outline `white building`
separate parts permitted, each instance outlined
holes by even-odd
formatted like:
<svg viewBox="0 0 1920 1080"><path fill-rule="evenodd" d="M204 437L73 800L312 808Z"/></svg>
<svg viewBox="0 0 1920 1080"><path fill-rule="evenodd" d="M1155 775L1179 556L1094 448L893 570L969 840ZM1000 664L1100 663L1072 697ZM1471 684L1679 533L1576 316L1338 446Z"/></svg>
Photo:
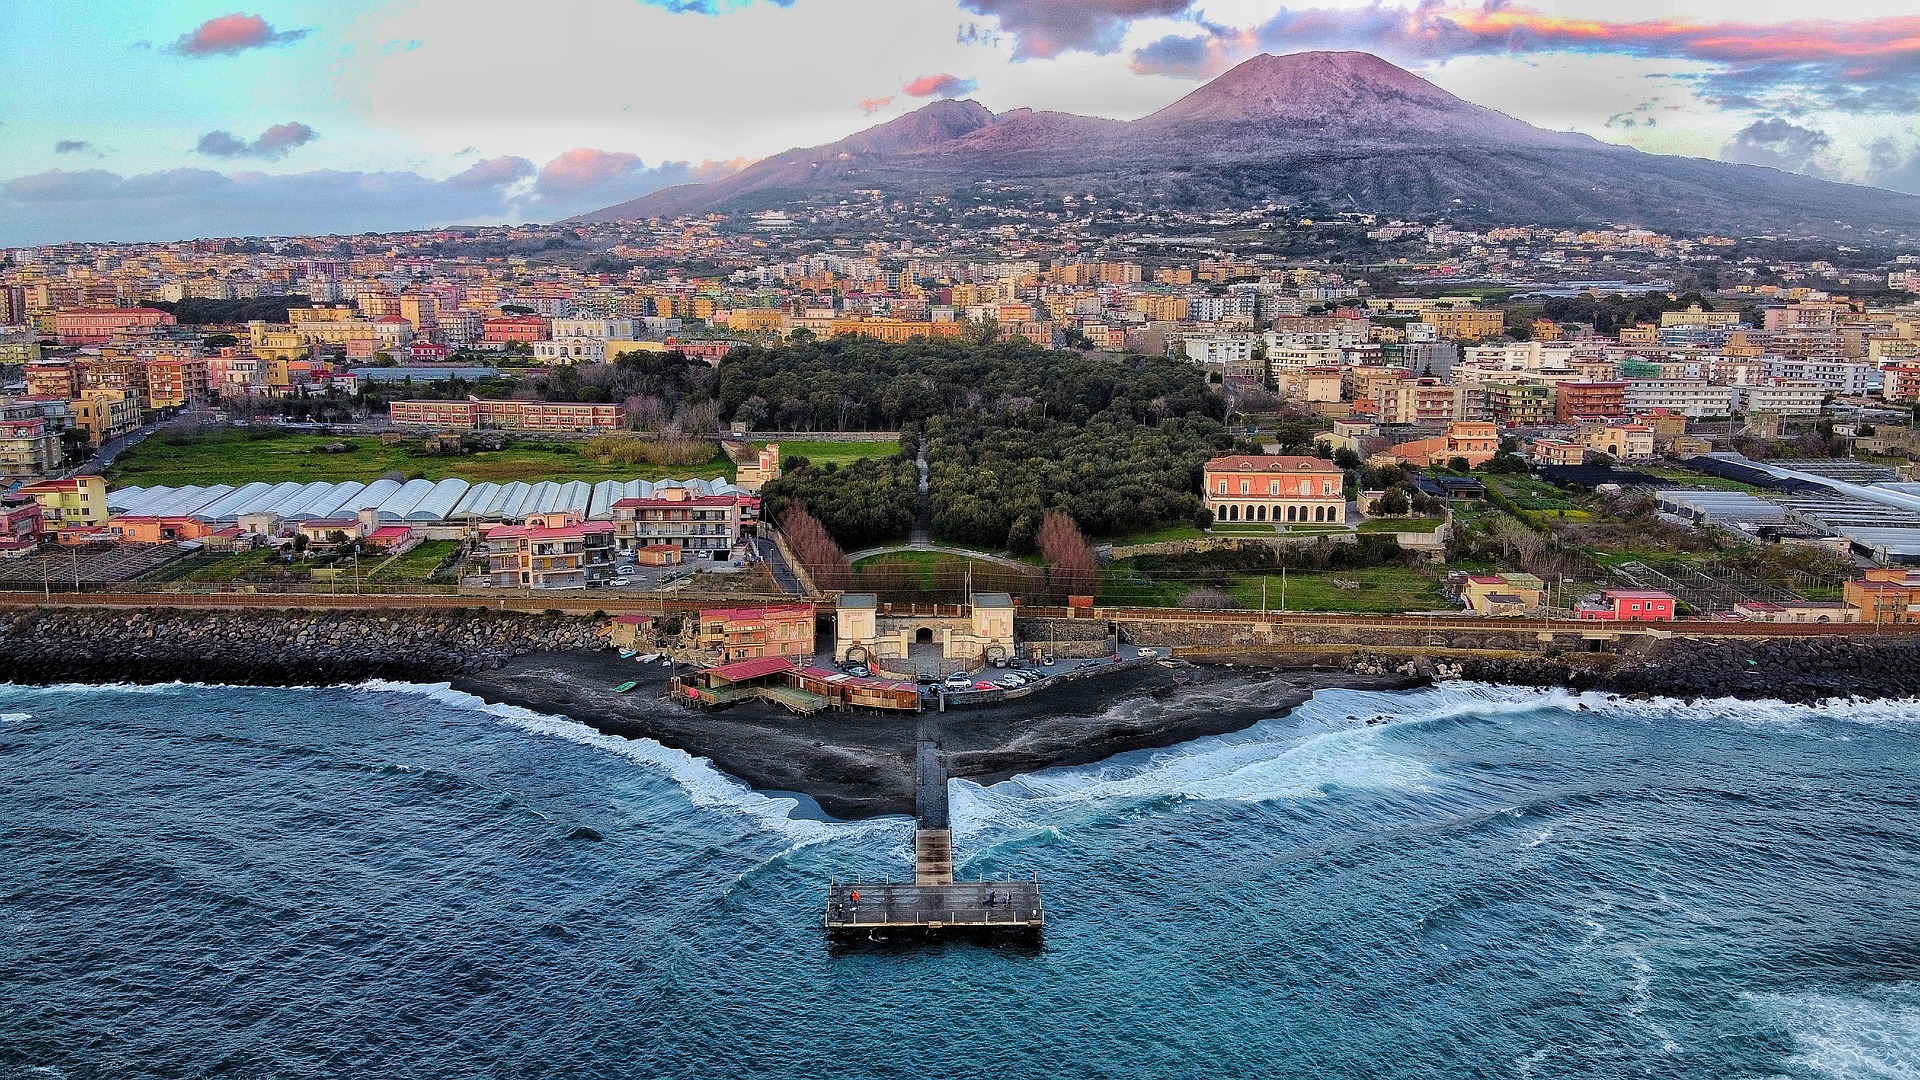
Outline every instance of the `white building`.
<svg viewBox="0 0 1920 1080"><path fill-rule="evenodd" d="M1735 388L1696 381L1659 379L1655 380L1628 380L1625 394L1627 411L1633 414L1647 413L1656 410L1666 410L1694 417L1731 415L1735 406Z"/></svg>
<svg viewBox="0 0 1920 1080"><path fill-rule="evenodd" d="M1785 382L1817 384L1831 393L1854 396L1878 393L1884 382L1878 368L1872 364L1838 361L1795 358L1767 360L1766 373L1768 379Z"/></svg>
<svg viewBox="0 0 1920 1080"><path fill-rule="evenodd" d="M1780 382L1763 385L1739 387L1740 407L1747 413L1775 413L1785 415L1819 415L1823 408L1826 391L1820 384Z"/></svg>

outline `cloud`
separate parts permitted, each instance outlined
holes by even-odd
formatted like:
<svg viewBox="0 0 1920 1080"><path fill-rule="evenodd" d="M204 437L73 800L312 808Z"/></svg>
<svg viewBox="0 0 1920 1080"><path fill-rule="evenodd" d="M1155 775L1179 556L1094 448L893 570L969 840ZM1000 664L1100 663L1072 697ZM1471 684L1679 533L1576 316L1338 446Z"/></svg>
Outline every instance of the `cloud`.
<svg viewBox="0 0 1920 1080"><path fill-rule="evenodd" d="M1314 49L1365 49L1402 63L1435 63L1459 57L1558 52L1577 52L1705 62L1714 70L1679 76L1695 82L1704 98L1722 107L1759 108L1786 113L1822 107L1851 112L1902 112L1920 107L1920 16L1908 15L1846 21L1817 19L1750 24L1667 17L1633 22L1567 18L1499 0L1476 5L1423 0L1411 7L1376 0L1364 6L1284 8L1255 27L1207 26L1203 35L1164 37L1132 53L1134 71L1193 79L1211 76L1260 51L1290 52Z"/></svg>
<svg viewBox="0 0 1920 1080"><path fill-rule="evenodd" d="M299 41L311 33L310 28L276 31L263 17L236 12L207 20L189 33L181 36L169 49L176 54L191 57L232 56L251 49L288 44Z"/></svg>
<svg viewBox="0 0 1920 1080"><path fill-rule="evenodd" d="M565 152L539 168L524 207L538 220L555 220L633 199L652 191L679 184L705 182L734 172L750 163L744 160L699 163L665 162L649 168L641 158L631 153L580 147Z"/></svg>
<svg viewBox="0 0 1920 1080"><path fill-rule="evenodd" d="M237 158L246 157L277 161L291 150L317 139L319 134L307 124L295 121L269 127L251 143L223 130L210 132L200 138L196 146L196 152L208 156L224 158Z"/></svg>
<svg viewBox="0 0 1920 1080"><path fill-rule="evenodd" d="M461 172L447 179L444 183L456 188L503 188L534 176L538 171L532 162L521 156L502 156L477 162Z"/></svg>
<svg viewBox="0 0 1920 1080"><path fill-rule="evenodd" d="M1832 146L1833 140L1825 132L1801 126L1776 117L1758 121L1741 130L1722 149L1721 156L1728 161L1765 166L1788 171L1819 174L1821 170L1814 164L1816 158Z"/></svg>
<svg viewBox="0 0 1920 1080"><path fill-rule="evenodd" d="M960 0L963 9L996 18L1002 31L1014 37L1014 60L1050 59L1067 52L1080 51L1106 55L1118 50L1131 22L1143 18L1180 16L1194 6L1195 0Z"/></svg>
<svg viewBox="0 0 1920 1080"><path fill-rule="evenodd" d="M0 246L76 241L148 241L227 236L301 236L418 229L458 223L476 224L555 220L636 197L665 186L714 179L744 167L748 162L666 162L650 168L628 153L581 149L562 154L541 169L525 158L509 156L480 161L444 180L409 171L367 172L324 170L287 174L183 168L128 176L105 170L53 170L0 182Z"/></svg>
<svg viewBox="0 0 1920 1080"><path fill-rule="evenodd" d="M86 152L92 150L92 144L84 140L60 140L56 142L54 152L59 155Z"/></svg>
<svg viewBox="0 0 1920 1080"><path fill-rule="evenodd" d="M870 116L875 114L890 105L893 99L889 96L861 99L859 106L863 113Z"/></svg>
<svg viewBox="0 0 1920 1080"><path fill-rule="evenodd" d="M916 77L903 85L902 92L913 97L949 97L971 92L977 88L977 81L972 79L961 79L947 72Z"/></svg>
<svg viewBox="0 0 1920 1080"><path fill-rule="evenodd" d="M1873 185L1920 196L1920 144L1914 144L1902 149L1892 137L1877 139L1869 147L1869 164L1865 182Z"/></svg>
<svg viewBox="0 0 1920 1080"><path fill-rule="evenodd" d="M696 14L713 16L750 6L755 0L641 0L646 4L678 14ZM784 8L791 7L795 0L768 0L772 5Z"/></svg>

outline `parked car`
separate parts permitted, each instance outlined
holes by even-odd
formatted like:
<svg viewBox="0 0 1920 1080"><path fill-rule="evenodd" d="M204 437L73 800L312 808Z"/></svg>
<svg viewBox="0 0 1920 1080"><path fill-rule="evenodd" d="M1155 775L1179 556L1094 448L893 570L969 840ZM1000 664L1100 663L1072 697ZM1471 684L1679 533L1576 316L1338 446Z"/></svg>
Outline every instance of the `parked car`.
<svg viewBox="0 0 1920 1080"><path fill-rule="evenodd" d="M1100 661L1096 658L1083 659L1079 666L1084 668L1097 665Z"/></svg>
<svg viewBox="0 0 1920 1080"><path fill-rule="evenodd" d="M1026 664L1020 657L1016 656L1007 660L1007 667L1018 670L1025 668Z"/></svg>
<svg viewBox="0 0 1920 1080"><path fill-rule="evenodd" d="M631 577L620 576L611 579L608 584L614 587L625 587L633 585L634 581Z"/></svg>
<svg viewBox="0 0 1920 1080"><path fill-rule="evenodd" d="M972 687L973 679L971 673L964 671L957 671L948 676L946 683L950 688L965 689Z"/></svg>
<svg viewBox="0 0 1920 1080"><path fill-rule="evenodd" d="M1056 658L1054 654L1048 653L1043 655L1042 664L1046 667L1052 667L1056 665Z"/></svg>
<svg viewBox="0 0 1920 1080"><path fill-rule="evenodd" d="M996 668L1004 668L1007 662L1005 658L996 656L990 659L991 665Z"/></svg>
<svg viewBox="0 0 1920 1080"><path fill-rule="evenodd" d="M1141 648L1137 650L1138 656L1144 658L1158 658L1161 654L1160 650L1153 648Z"/></svg>
<svg viewBox="0 0 1920 1080"><path fill-rule="evenodd" d="M848 670L848 674L857 678L866 678L871 677L872 673L870 669L863 665L856 665Z"/></svg>
<svg viewBox="0 0 1920 1080"><path fill-rule="evenodd" d="M980 691L990 691L1000 689L995 683L982 680L973 684L973 689Z"/></svg>
<svg viewBox="0 0 1920 1080"><path fill-rule="evenodd" d="M921 684L934 684L940 681L937 672L930 669L919 669L916 674L916 681Z"/></svg>
<svg viewBox="0 0 1920 1080"><path fill-rule="evenodd" d="M1025 685L1025 680L1014 675L1011 674L1000 677L996 682L1002 688L1011 690L1019 688Z"/></svg>

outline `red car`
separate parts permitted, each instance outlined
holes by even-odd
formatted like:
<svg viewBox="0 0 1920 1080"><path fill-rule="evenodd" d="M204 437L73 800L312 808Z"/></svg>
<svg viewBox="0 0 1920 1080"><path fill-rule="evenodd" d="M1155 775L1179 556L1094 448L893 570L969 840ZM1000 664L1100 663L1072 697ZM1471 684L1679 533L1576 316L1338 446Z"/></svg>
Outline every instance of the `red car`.
<svg viewBox="0 0 1920 1080"><path fill-rule="evenodd" d="M993 683L984 681L974 683L974 689L982 691L988 691L1001 689Z"/></svg>

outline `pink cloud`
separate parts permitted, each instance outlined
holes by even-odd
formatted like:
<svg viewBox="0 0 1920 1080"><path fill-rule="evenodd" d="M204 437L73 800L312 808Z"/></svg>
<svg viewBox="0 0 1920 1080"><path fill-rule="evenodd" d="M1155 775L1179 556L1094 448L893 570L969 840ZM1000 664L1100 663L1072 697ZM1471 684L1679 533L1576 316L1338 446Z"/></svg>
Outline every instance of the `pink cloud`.
<svg viewBox="0 0 1920 1080"><path fill-rule="evenodd" d="M191 32L180 37L170 49L177 54L190 57L231 56L251 49L296 42L312 32L308 29L277 31L261 16L236 12L207 20Z"/></svg>
<svg viewBox="0 0 1920 1080"><path fill-rule="evenodd" d="M859 103L859 107L865 115L873 115L890 105L893 99L890 95L881 97L862 99Z"/></svg>
<svg viewBox="0 0 1920 1080"><path fill-rule="evenodd" d="M978 83L972 79L962 79L949 73L939 73L919 77L907 82L902 88L902 92L913 97L948 97L973 91Z"/></svg>
<svg viewBox="0 0 1920 1080"><path fill-rule="evenodd" d="M1570 51L1717 63L1722 70L1692 77L1708 97L1730 107L1779 106L1784 112L1817 104L1848 111L1900 113L1920 106L1913 88L1920 79L1920 15L1856 20L1808 19L1782 23L1732 23L1668 17L1631 22L1567 18L1497 0L1474 5L1423 0L1409 7L1375 0L1363 7L1282 8L1257 27L1207 27L1204 33L1163 38L1133 52L1132 65L1136 73L1207 78L1260 51L1287 52L1315 49L1364 49L1403 63L1434 63L1464 56Z"/></svg>
<svg viewBox="0 0 1920 1080"><path fill-rule="evenodd" d="M542 188L557 190L586 188L625 178L646 168L644 162L636 155L625 152L606 151L582 147L568 151L550 161L539 171L539 183Z"/></svg>

